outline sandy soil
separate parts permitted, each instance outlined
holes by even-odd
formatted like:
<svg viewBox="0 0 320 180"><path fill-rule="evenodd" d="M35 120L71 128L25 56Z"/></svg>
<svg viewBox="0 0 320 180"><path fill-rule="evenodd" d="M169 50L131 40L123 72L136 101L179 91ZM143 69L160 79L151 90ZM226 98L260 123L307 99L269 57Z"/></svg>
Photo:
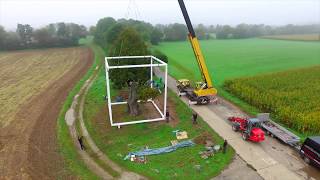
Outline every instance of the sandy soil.
<svg viewBox="0 0 320 180"><path fill-rule="evenodd" d="M69 92L72 88L81 78L86 72L92 63L93 59L93 54L89 49L81 48L81 52L76 63L64 72L62 77L50 83L38 93L32 95L25 103L20 106L12 122L8 125L2 128L0 132L0 179L49 179L64 178L62 179L76 178L69 176L65 169L63 160L58 151L58 147L56 135L56 127L58 114L62 107L63 103ZM32 67L28 70L32 71Z"/></svg>

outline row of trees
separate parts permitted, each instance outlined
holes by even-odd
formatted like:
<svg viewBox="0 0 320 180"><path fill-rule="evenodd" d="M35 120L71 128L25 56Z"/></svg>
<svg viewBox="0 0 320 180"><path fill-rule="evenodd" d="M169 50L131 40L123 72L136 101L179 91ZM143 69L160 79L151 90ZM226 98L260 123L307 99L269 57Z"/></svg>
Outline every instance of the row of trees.
<svg viewBox="0 0 320 180"><path fill-rule="evenodd" d="M108 17L106 18L100 19L96 27L90 29L94 32L95 40L98 44L103 46L105 43L109 44L116 38L115 34L117 34L124 28L129 26L134 28L140 33L144 40L156 45L161 41L181 41L186 40L188 32L186 26L183 24L176 23L167 25L158 24L154 26L148 23L142 21L119 19L118 21L112 18ZM206 39L236 39L257 37L261 36L270 35L297 34L302 34L319 33L320 29L320 24L308 25L293 25L291 24L283 26L272 26L261 24L254 24L252 25L243 23L236 26L224 25L214 25L206 26L202 24L199 24L193 27L199 40Z"/></svg>
<svg viewBox="0 0 320 180"><path fill-rule="evenodd" d="M122 30L131 27L139 33L144 41L148 42L155 45L162 41L185 41L188 33L186 25L177 23L166 25L159 24L154 26L152 24L141 21L121 19L116 20L110 17L107 17L99 20L96 26L91 26L88 33L86 26L70 23L59 23L51 24L39 29L35 29L28 24L18 24L15 32L6 32L2 26L0 26L0 50L11 50L42 47L60 47L77 45L80 38L90 34L94 35L94 41L102 47L106 48L107 44L112 44L118 36ZM320 24L316 25L290 25L274 27L262 24L258 25L240 24L234 27L227 25L213 25L207 26L201 24L194 26L198 39L235 39L256 37L268 35L299 34L320 33Z"/></svg>
<svg viewBox="0 0 320 180"><path fill-rule="evenodd" d="M132 27L134 29L140 34L144 41L148 42L154 45L158 44L161 41L182 41L187 39L187 35L188 33L186 25L177 23L166 25L158 24L154 26L152 24L141 21L134 20L130 19L129 20L123 19L116 20L111 17L105 17L107 18L100 19L95 27L91 27L90 31L94 36L94 41L101 46L105 48L107 44L112 44L122 30L128 27ZM208 33L209 35L208 28L201 24L196 26L195 30L197 34L200 39L209 39Z"/></svg>
<svg viewBox="0 0 320 180"><path fill-rule="evenodd" d="M270 35L278 35L299 34L303 34L320 33L320 24L306 25L293 25L291 24L283 26L272 26L261 24L254 24L252 25L243 23L233 27L229 25L219 25L213 26L215 25L206 26L202 24L199 24L193 27L199 40L208 39L237 39L257 37L261 36ZM162 34L160 40L169 41L177 41L186 39L187 31L186 26L182 24L176 24L162 25L156 25L155 28L159 30Z"/></svg>
<svg viewBox="0 0 320 180"><path fill-rule="evenodd" d="M210 27L207 32L215 34L217 39L236 39L247 38L263 36L268 35L279 35L300 34L304 34L319 33L320 31L320 24L308 25L291 25L291 24L284 26L275 27L267 25L262 24L258 25L240 24L238 26L232 27L228 25L221 26L221 25L214 26L210 26Z"/></svg>
<svg viewBox="0 0 320 180"><path fill-rule="evenodd" d="M85 26L72 23L65 23L61 22L61 23L50 24L44 27L39 29L35 29L28 24L18 24L15 32L12 31L6 32L2 26L0 26L0 50L13 50L33 48L50 47L60 47L73 46L77 45L80 38L84 37L89 34Z"/></svg>

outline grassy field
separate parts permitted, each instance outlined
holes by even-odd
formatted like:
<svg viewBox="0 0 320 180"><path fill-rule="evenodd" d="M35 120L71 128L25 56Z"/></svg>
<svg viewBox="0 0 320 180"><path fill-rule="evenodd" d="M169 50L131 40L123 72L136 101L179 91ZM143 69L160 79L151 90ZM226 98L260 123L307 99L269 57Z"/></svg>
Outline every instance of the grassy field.
<svg viewBox="0 0 320 180"><path fill-rule="evenodd" d="M268 36L264 36L260 38L271 39L284 40L288 40L305 41L320 41L320 34L296 34L292 35L280 35Z"/></svg>
<svg viewBox="0 0 320 180"><path fill-rule="evenodd" d="M214 40L202 41L200 42L202 50L205 56L208 68L211 76L218 89L221 89L224 80L232 78L247 76L251 76L259 74L280 71L294 68L310 66L320 64L320 43L314 42L279 41L263 39L247 39L245 40ZM169 59L169 73L177 78L187 78L195 80L200 80L200 74L190 45L188 41L182 42L166 42L154 47L165 53Z"/></svg>
<svg viewBox="0 0 320 180"><path fill-rule="evenodd" d="M20 106L28 101L28 99L42 92L47 86L61 77L72 67L79 62L82 51L83 52L81 48L55 48L57 49L37 50L32 50L9 52L0 52L0 65L1 69L0 74L0 101L5 103L1 104L0 111L0 127L3 127L9 124L13 119Z"/></svg>
<svg viewBox="0 0 320 180"><path fill-rule="evenodd" d="M223 141L207 124L200 120L198 125L192 125L191 120L191 110L173 93L169 93L170 104L174 106L175 111L170 114L177 114L176 125L168 124L163 122L155 123L147 123L135 125L124 126L120 130L115 127L111 128L109 123L106 104L104 99L105 89L105 80L104 71L100 71L100 73L90 89L86 97L84 112L85 123L89 133L99 148L110 158L117 163L128 170L136 172L153 179L207 179L216 175L230 162L233 156L234 152L230 147L226 154L218 153L212 158L206 160L202 159L198 153L204 149L204 145L197 145L192 147L181 149L171 153L159 155L149 156L147 164L140 164L122 160L129 152L139 150L147 145L150 148L164 147L170 145L170 140L176 139L172 131L178 129L187 131L190 139L200 135L204 132L208 132L210 137L212 137L216 143L222 144ZM199 172L195 169L195 165L201 165L201 171ZM117 93L113 89L113 94Z"/></svg>
<svg viewBox="0 0 320 180"><path fill-rule="evenodd" d="M232 93L240 97L247 102L266 112L272 112L275 117L280 120L280 122L302 133L319 134L320 130L320 123L319 119L320 115L320 71L320 66L315 66L315 67L286 71L278 73L274 73L246 78L239 78L224 82L226 89Z"/></svg>

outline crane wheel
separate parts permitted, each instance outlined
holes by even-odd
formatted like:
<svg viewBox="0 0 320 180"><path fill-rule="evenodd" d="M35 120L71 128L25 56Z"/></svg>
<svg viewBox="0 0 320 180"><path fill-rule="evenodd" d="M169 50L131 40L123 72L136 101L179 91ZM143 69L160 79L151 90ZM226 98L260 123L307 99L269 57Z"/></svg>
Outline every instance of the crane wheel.
<svg viewBox="0 0 320 180"><path fill-rule="evenodd" d="M305 163L310 164L310 159L307 157L305 155L303 159Z"/></svg>
<svg viewBox="0 0 320 180"><path fill-rule="evenodd" d="M210 101L208 97L200 97L197 102L199 104L204 105L209 103Z"/></svg>
<svg viewBox="0 0 320 180"><path fill-rule="evenodd" d="M242 133L242 136L243 140L247 141L248 139L248 135L246 133Z"/></svg>

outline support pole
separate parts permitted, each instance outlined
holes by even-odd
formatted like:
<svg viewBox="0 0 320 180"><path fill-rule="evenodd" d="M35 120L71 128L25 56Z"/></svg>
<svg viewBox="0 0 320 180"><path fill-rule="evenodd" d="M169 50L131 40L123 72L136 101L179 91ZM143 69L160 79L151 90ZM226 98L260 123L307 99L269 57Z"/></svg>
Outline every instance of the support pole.
<svg viewBox="0 0 320 180"><path fill-rule="evenodd" d="M151 83L150 87L153 88L153 67L152 66L153 62L153 58L151 56L150 59L150 65L151 63L150 72L150 77Z"/></svg>
<svg viewBox="0 0 320 180"><path fill-rule="evenodd" d="M106 86L107 94L108 108L109 112L109 118L111 126L113 125L112 113L111 104L110 86L109 77L108 59L106 57L105 64L106 80L106 84L107 88Z"/></svg>
<svg viewBox="0 0 320 180"><path fill-rule="evenodd" d="M165 80L164 95L164 111L163 115L164 113L164 119L166 114L167 108L167 80L168 76L167 78L168 70L167 63L165 66Z"/></svg>

